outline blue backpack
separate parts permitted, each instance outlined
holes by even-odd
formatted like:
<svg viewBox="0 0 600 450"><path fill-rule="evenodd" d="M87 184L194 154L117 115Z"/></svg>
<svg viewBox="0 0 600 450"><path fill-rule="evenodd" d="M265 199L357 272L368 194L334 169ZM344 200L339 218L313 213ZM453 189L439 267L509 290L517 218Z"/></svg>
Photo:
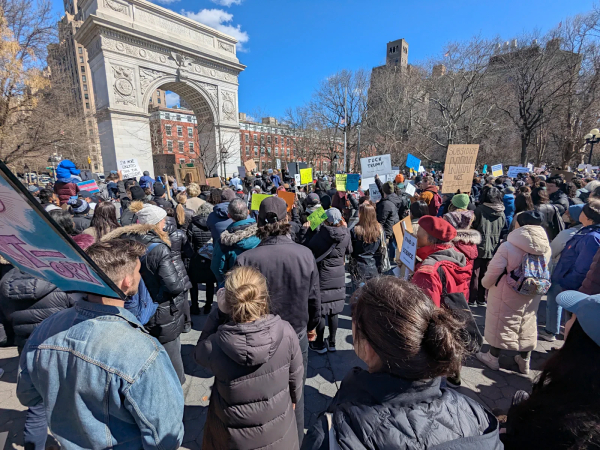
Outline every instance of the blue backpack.
<svg viewBox="0 0 600 450"><path fill-rule="evenodd" d="M139 320L142 325L145 325L156 312L158 304L154 302L142 278L140 281L138 288L138 292L129 298L125 303L125 308L129 311ZM159 243L152 243L147 248L146 253L141 257L142 261Z"/></svg>
<svg viewBox="0 0 600 450"><path fill-rule="evenodd" d="M523 255L521 265L509 273L506 270L502 273L507 275L507 284L517 293L528 296L543 295L547 293L551 285L551 278L548 266L548 260L542 255L535 255L527 253ZM500 282L502 275L498 280Z"/></svg>

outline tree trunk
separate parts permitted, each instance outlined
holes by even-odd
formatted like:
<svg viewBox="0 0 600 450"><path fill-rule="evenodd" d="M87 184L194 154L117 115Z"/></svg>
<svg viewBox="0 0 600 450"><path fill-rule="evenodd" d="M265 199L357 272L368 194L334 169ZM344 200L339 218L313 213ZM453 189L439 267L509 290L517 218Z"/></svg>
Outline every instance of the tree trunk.
<svg viewBox="0 0 600 450"><path fill-rule="evenodd" d="M525 167L527 164L527 156L528 144L527 139L525 136L521 136L521 142L522 146L521 153L521 164Z"/></svg>

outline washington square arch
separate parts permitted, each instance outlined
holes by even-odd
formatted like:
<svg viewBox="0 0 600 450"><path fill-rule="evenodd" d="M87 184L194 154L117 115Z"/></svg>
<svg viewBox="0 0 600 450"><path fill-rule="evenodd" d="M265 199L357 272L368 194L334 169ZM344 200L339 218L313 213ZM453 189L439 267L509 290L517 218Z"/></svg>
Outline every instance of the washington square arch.
<svg viewBox="0 0 600 450"><path fill-rule="evenodd" d="M218 167L229 175L240 165L238 107L238 76L244 68L236 56L236 40L227 35L144 0L83 0L80 5L84 22L75 37L87 48L95 95L100 142L105 171L116 170L118 160L136 158L143 170L153 171L148 104L153 92L158 88L175 92L191 106L199 124L211 124L203 127L198 126L200 146L204 148L203 157L218 163L207 165Z"/></svg>

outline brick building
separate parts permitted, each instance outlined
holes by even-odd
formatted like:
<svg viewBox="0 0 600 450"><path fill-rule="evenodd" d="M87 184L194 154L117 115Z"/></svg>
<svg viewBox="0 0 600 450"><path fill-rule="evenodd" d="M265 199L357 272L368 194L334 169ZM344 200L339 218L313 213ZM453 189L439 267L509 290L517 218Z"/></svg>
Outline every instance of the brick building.
<svg viewBox="0 0 600 450"><path fill-rule="evenodd" d="M191 163L200 161L200 150L197 127L197 121L193 111L183 109L162 107L158 106L150 109L150 129L153 154L175 154L177 163Z"/></svg>

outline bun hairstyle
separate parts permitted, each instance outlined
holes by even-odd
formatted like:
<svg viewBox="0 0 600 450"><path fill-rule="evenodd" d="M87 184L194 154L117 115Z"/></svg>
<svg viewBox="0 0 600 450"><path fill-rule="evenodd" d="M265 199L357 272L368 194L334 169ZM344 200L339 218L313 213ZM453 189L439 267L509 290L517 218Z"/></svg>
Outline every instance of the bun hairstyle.
<svg viewBox="0 0 600 450"><path fill-rule="evenodd" d="M452 314L450 310L436 307L432 300L419 288L410 282L389 276L384 276L368 280L354 295L352 306L352 315L356 333L355 339L366 339L382 361L382 370L409 380L422 380L455 373L459 370L467 351L465 346L468 341L464 327L464 322Z"/></svg>
<svg viewBox="0 0 600 450"><path fill-rule="evenodd" d="M265 277L258 271L251 267L244 266L235 268L228 273L224 286L226 309L228 310L233 321L237 323L242 323L254 321L269 313L269 303L267 285Z"/></svg>

